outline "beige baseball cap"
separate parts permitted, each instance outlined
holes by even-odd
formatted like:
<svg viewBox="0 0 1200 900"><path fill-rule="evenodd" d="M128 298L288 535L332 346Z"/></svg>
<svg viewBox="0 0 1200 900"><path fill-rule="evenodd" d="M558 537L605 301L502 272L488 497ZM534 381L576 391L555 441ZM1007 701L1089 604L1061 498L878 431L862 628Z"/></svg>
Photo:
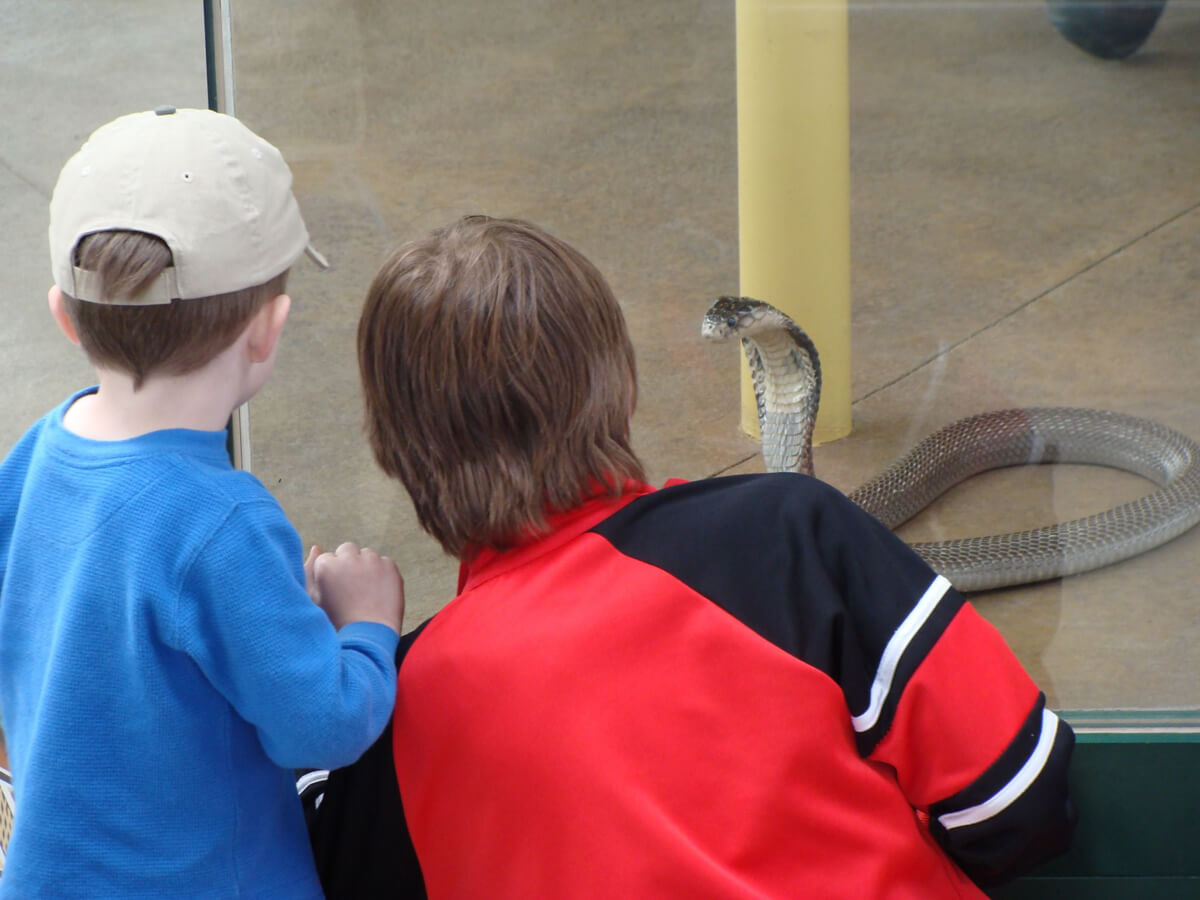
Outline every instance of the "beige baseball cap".
<svg viewBox="0 0 1200 900"><path fill-rule="evenodd" d="M49 237L54 281L64 293L81 300L122 305L151 305L223 294L262 284L289 268L306 250L323 269L329 265L310 245L308 233L292 190L292 173L278 150L232 117L209 110L164 108L123 116L97 129L62 169L51 199ZM124 298L103 297L97 275L77 267L75 253L79 241L88 234L110 230L132 230L158 236L169 246L174 263L140 295Z"/></svg>

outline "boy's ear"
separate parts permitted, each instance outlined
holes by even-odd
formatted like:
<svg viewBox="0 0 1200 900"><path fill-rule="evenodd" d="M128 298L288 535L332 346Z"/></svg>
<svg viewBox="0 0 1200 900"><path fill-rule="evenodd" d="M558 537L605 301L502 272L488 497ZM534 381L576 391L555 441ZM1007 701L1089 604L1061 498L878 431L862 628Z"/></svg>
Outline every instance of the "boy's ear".
<svg viewBox="0 0 1200 900"><path fill-rule="evenodd" d="M65 308L63 293L56 283L50 289L47 297L50 310L60 330L69 341L77 346L81 343L73 323Z"/></svg>
<svg viewBox="0 0 1200 900"><path fill-rule="evenodd" d="M248 338L247 345L251 361L257 363L264 362L270 359L276 348L290 309L291 300L288 294L280 294L265 303L255 316L248 329Z"/></svg>

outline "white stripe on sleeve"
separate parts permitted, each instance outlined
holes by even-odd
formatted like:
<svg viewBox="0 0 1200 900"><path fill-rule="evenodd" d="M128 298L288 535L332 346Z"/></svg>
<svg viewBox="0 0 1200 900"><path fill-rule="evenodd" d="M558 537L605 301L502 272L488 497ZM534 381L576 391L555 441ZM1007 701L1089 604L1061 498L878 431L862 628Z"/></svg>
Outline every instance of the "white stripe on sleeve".
<svg viewBox="0 0 1200 900"><path fill-rule="evenodd" d="M1032 754L1014 777L989 799L972 807L938 816L938 821L947 829L976 824L1000 813L1020 797L1037 778L1045 766L1054 745L1059 719L1051 710L1043 709L1041 725L1041 733Z"/></svg>
<svg viewBox="0 0 1200 900"><path fill-rule="evenodd" d="M878 720L891 687L897 666L905 650L927 620L951 586L945 577L938 575L889 640L880 659L879 666L870 690L869 705L865 711L851 718L855 732L862 733L874 727Z"/></svg>

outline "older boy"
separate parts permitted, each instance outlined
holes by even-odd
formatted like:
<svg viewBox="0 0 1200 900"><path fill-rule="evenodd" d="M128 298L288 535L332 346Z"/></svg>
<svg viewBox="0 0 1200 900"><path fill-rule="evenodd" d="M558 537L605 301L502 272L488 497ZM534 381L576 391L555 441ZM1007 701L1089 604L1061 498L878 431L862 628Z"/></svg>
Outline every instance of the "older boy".
<svg viewBox="0 0 1200 900"><path fill-rule="evenodd" d="M1073 739L995 631L896 537L824 483L799 475L729 477L651 489L629 442L636 391L633 353L619 306L599 272L572 247L528 223L473 217L398 249L370 287L358 333L370 442L381 468L404 482L424 528L462 562L458 597L402 642L394 729L356 764L331 776L311 832L328 896L531 897L982 898L974 882L1007 878L1064 849L1072 827L1065 776Z"/></svg>
<svg viewBox="0 0 1200 900"><path fill-rule="evenodd" d="M52 314L68 340L81 345L98 372L98 386L78 392L30 428L0 467L0 701L19 808L0 887L2 898L81 897L320 898L291 767L349 765L386 725L394 695L394 656L403 609L402 581L390 560L348 544L310 561L311 598L298 536L271 495L249 474L231 469L223 429L233 409L254 395L270 374L290 302L284 291L287 271L309 242L279 151L231 118L207 111L163 109L120 118L99 129L63 169L51 202L50 244L55 284L48 295Z"/></svg>

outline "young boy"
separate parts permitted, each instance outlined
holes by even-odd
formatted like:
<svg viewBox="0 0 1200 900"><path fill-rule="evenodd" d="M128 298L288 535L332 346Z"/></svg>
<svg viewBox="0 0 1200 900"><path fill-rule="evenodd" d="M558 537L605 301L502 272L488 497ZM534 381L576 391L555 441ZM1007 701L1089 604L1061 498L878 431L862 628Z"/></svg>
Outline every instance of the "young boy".
<svg viewBox="0 0 1200 900"><path fill-rule="evenodd" d="M300 539L273 498L255 478L230 466L223 429L233 409L256 393L270 374L290 301L284 290L287 271L308 245L307 232L291 190L291 173L277 150L230 117L207 111L165 108L119 118L95 132L61 172L50 206L51 312L67 339L82 346L97 371L98 386L78 392L32 426L0 467L0 701L18 808L0 887L3 898L84 897L321 897L291 769L348 765L375 740L387 722L394 699L394 657L403 610L403 586L392 561L350 543L304 562Z"/></svg>
<svg viewBox="0 0 1200 900"><path fill-rule="evenodd" d="M330 897L424 895L434 898L627 897L982 898L975 883L1008 878L1065 849L1073 821L1065 780L1073 738L996 632L899 539L827 485L799 474L728 477L651 489L629 441L636 391L634 357L620 308L600 273L573 248L529 223L473 217L402 247L385 263L368 292L358 336L370 439L378 464L405 484L424 528L462 562L458 597L401 642L393 743L385 736L357 764L331 775L311 830L321 878Z"/></svg>

